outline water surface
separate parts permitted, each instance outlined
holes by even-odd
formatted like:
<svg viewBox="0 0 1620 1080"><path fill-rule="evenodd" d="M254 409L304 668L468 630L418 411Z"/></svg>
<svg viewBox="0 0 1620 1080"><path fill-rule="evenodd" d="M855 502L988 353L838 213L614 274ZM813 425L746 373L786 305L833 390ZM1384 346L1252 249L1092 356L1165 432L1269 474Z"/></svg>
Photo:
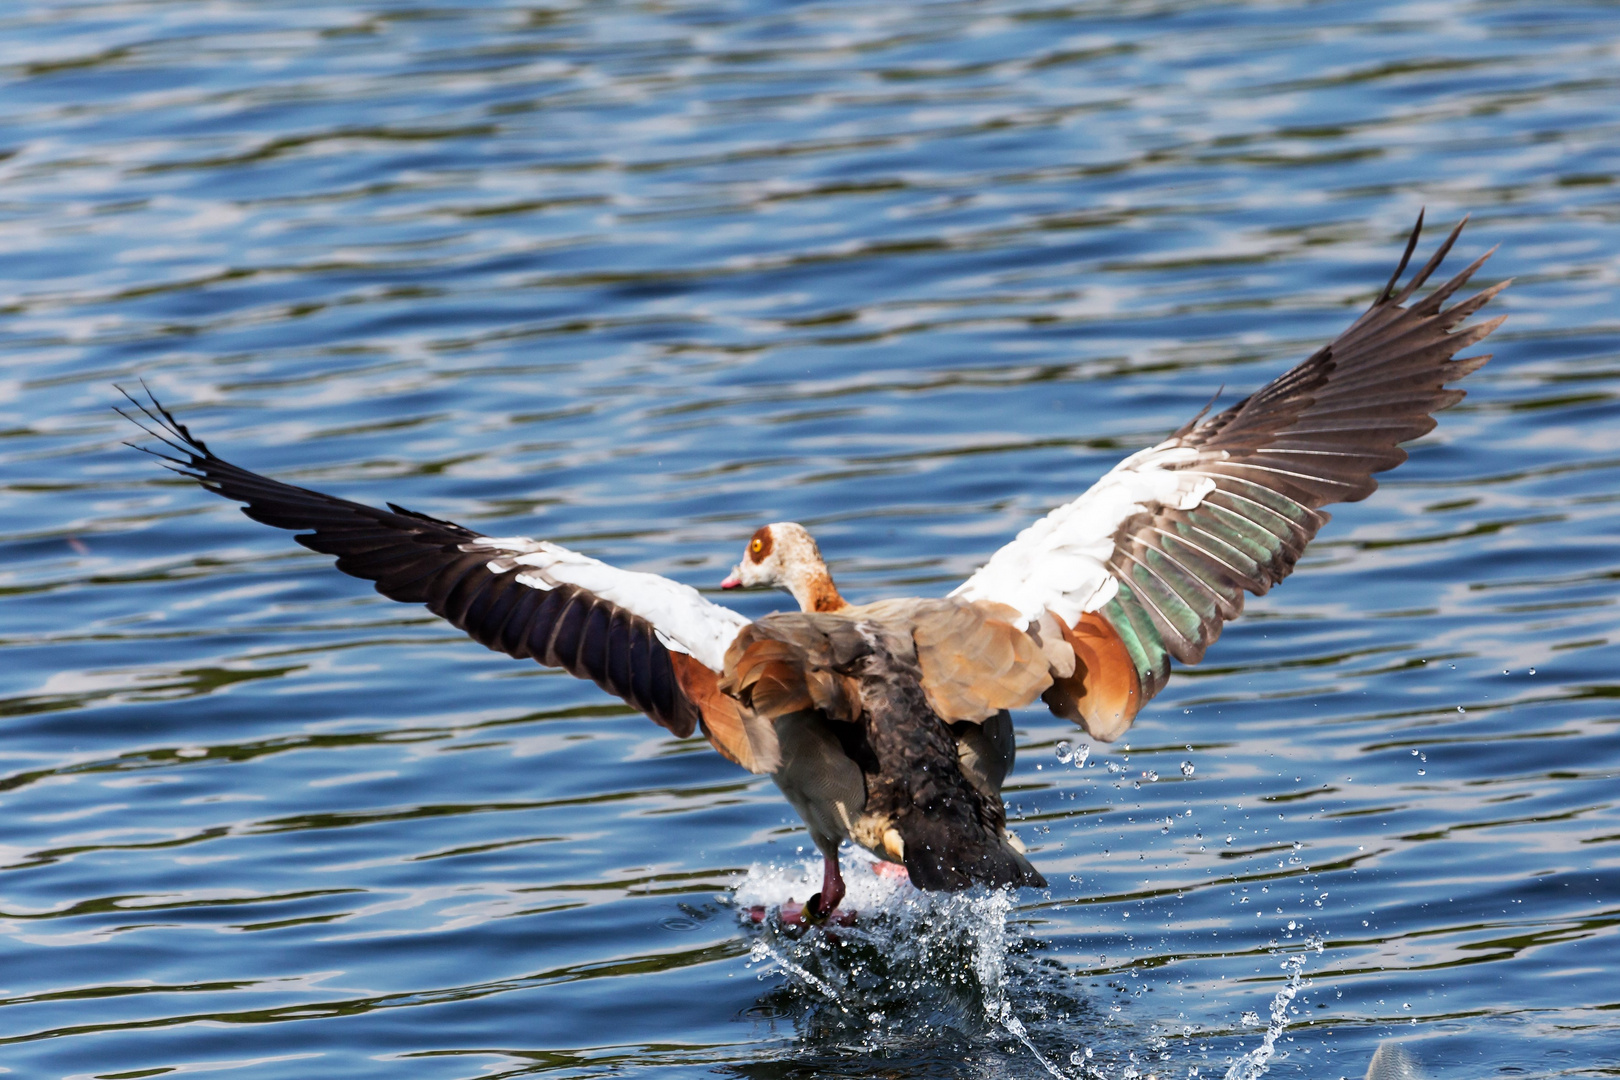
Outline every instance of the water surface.
<svg viewBox="0 0 1620 1080"><path fill-rule="evenodd" d="M1435 3L513 4L54 2L12 3L1 16L0 590L0 1066L19 1076L129 1077L230 1070L243 1077L728 1076L1050 1076L1253 1076L1270 1022L1268 1076L1361 1077L1378 1042L1396 1037L1434 1078L1620 1075L1620 760L1615 597L1620 366L1620 11L1611 5L1444 0ZM1052 888L922 905L874 891L876 916L843 937L794 940L745 923L737 899L793 891L809 845L776 790L565 675L489 653L125 449L112 384L144 378L196 431L243 465L336 493L561 541L619 564L712 588L760 522L804 521L852 599L944 594L1017 529L1222 393L1233 401L1331 338L1378 292L1421 206L1438 226L1472 213L1458 256L1501 245L1480 284L1513 276L1491 362L1369 502L1342 508L1291 579L1230 626L1201 667L1180 671L1123 742L1062 762L1068 725L1027 709L1008 803ZM752 616L785 598L734 598Z"/></svg>

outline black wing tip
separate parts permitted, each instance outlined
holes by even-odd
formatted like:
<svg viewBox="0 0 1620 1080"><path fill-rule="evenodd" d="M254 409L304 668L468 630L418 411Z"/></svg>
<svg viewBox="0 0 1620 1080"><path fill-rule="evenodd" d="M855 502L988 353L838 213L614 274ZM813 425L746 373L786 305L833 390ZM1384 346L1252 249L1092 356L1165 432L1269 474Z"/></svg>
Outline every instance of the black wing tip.
<svg viewBox="0 0 1620 1080"><path fill-rule="evenodd" d="M114 388L145 417L146 421L155 426L157 431L119 405L111 406L115 412L173 450L187 455L190 461L185 463L194 465L199 461L215 460L215 456L203 441L197 437L164 406L160 403L144 379L139 377L140 386L147 400L143 402L123 386L115 383ZM137 446L133 448L154 452Z"/></svg>
<svg viewBox="0 0 1620 1080"><path fill-rule="evenodd" d="M1407 268L1414 253L1424 223L1425 209L1421 210L1398 266L1372 307L1376 309L1387 304L1402 305L1427 281L1448 255L1471 218L1471 214L1464 214L1430 258L1397 293L1394 289ZM1493 248L1480 258L1474 266L1481 264L1497 249Z"/></svg>
<svg viewBox="0 0 1620 1080"><path fill-rule="evenodd" d="M1408 266L1414 253L1422 231L1427 207L1422 207L1419 212L1415 225L1410 234L1403 254L1396 268L1374 306L1378 306L1388 302L1393 295L1395 287Z"/></svg>
<svg viewBox="0 0 1620 1080"><path fill-rule="evenodd" d="M449 520L435 517L422 512L413 510L390 501L385 504L389 510L401 516L435 525L471 532L457 523Z"/></svg>

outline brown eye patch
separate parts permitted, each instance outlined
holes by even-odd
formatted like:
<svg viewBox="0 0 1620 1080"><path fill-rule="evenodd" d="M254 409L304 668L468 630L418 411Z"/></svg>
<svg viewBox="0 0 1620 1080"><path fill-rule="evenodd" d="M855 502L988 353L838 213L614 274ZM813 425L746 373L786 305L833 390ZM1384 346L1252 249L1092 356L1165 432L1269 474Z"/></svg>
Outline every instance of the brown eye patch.
<svg viewBox="0 0 1620 1080"><path fill-rule="evenodd" d="M770 555L773 545L773 539L770 529L766 526L757 530L748 546L748 550L750 561L757 564L762 562Z"/></svg>

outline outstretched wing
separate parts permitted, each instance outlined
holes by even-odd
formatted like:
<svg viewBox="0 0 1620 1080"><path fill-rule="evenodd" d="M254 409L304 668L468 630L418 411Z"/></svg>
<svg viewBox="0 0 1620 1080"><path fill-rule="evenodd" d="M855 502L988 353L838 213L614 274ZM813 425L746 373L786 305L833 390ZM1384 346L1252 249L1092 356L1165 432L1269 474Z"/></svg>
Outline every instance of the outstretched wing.
<svg viewBox="0 0 1620 1080"><path fill-rule="evenodd" d="M1413 306L1403 306L1439 266L1467 222L1459 223L1435 254L1398 294L1394 290L1412 255L1422 226L1421 214L1397 270L1371 308L1337 339L1251 397L1206 420L1201 415L1162 443L1125 459L1078 499L1054 510L1001 549L952 595L1000 602L1016 608L1047 642L1061 635L1077 656L1076 670L1045 694L1052 711L1080 722L1098 739L1115 739L1168 678L1170 658L1196 664L1225 623L1242 612L1244 590L1260 596L1290 572L1306 545L1329 518L1321 505L1363 499L1378 486L1372 476L1407 459L1399 444L1432 430L1435 412L1459 401L1465 392L1446 387L1484 364L1489 355L1453 360L1454 354L1488 336L1505 316L1459 330L1460 325L1508 284L1504 281L1442 311L1442 304L1476 273L1490 251Z"/></svg>
<svg viewBox="0 0 1620 1080"><path fill-rule="evenodd" d="M392 505L383 510L269 479L220 459L154 399L148 407L131 397L152 427L124 412L178 456L150 450L176 470L223 497L239 501L248 517L279 528L302 530L294 539L309 549L336 556L338 570L374 582L377 590L391 599L422 604L489 648L589 678L679 736L690 736L699 723L720 752L752 769L745 737L711 721L712 707L704 707L723 665L727 647L749 620L702 597L695 589L656 575L622 570L554 544L521 537L486 537L459 525Z"/></svg>

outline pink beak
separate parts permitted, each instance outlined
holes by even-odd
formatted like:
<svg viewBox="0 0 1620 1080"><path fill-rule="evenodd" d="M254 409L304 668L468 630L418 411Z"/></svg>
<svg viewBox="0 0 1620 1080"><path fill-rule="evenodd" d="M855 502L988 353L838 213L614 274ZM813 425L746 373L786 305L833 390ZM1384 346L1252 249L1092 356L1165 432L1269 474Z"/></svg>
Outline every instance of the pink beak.
<svg viewBox="0 0 1620 1080"><path fill-rule="evenodd" d="M720 587L724 590L736 589L741 587L742 583L740 575L736 569L735 569L722 580Z"/></svg>

